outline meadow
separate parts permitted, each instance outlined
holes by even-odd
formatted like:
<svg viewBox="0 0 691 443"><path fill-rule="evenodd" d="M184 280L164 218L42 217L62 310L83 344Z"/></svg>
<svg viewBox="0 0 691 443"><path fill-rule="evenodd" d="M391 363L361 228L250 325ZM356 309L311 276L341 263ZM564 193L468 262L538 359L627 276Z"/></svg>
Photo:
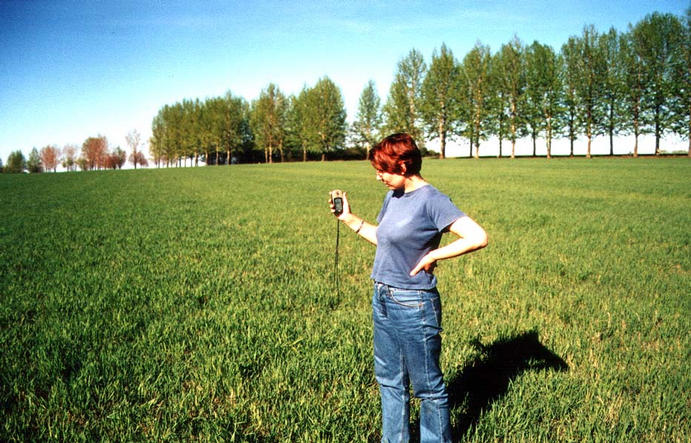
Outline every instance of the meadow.
<svg viewBox="0 0 691 443"><path fill-rule="evenodd" d="M346 189L355 213L374 221L386 191L367 162L333 162L0 176L0 440L125 441L373 441L379 439L379 395L372 368L370 270L375 249L342 225L338 291L334 283L335 221L327 207L329 189ZM422 174L488 230L490 245L477 253L441 263L437 269L444 308L442 364L452 400L452 420L457 441L687 441L691 433L691 344L689 338L691 306L691 160L684 158L579 158L575 159L424 160Z"/></svg>

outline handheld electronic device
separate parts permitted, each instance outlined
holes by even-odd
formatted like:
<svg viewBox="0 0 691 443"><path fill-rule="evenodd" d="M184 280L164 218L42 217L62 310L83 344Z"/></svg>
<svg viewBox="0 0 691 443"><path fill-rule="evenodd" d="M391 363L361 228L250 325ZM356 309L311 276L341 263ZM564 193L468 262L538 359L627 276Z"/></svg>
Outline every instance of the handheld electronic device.
<svg viewBox="0 0 691 443"><path fill-rule="evenodd" d="M337 216L341 215L343 211L343 203L342 192L339 190L335 190L331 192L331 198L334 208L334 215Z"/></svg>

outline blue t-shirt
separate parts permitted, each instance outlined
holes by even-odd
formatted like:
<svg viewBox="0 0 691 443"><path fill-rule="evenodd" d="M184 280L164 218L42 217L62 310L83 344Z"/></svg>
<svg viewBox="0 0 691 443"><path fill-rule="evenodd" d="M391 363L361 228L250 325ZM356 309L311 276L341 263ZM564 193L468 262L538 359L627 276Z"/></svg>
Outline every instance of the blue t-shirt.
<svg viewBox="0 0 691 443"><path fill-rule="evenodd" d="M436 287L437 281L434 275L423 270L411 277L409 274L423 256L432 250L438 248L442 234L450 225L465 214L455 206L449 197L429 184L407 193L401 191L388 191L381 210L377 218L379 224L377 230L377 248L371 278L375 281L399 288L410 289L431 289Z"/></svg>

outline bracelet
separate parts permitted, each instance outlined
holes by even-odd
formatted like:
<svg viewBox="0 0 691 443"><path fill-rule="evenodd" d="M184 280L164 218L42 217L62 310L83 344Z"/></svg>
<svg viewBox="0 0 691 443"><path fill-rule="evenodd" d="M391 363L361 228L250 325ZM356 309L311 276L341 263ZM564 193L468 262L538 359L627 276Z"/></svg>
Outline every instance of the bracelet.
<svg viewBox="0 0 691 443"><path fill-rule="evenodd" d="M355 231L356 234L358 234L362 228L365 222L364 219L361 219L361 222L359 226Z"/></svg>

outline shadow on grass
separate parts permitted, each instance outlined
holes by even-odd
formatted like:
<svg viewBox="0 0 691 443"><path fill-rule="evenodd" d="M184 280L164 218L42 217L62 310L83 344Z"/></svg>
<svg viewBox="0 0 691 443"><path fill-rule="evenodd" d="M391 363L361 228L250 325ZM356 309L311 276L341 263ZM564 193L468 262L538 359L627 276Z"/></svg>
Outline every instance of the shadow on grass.
<svg viewBox="0 0 691 443"><path fill-rule="evenodd" d="M447 386L450 398L450 410L464 406L465 411L453 430L455 438L459 439L475 426L482 414L492 403L505 395L508 389L510 382L526 371L552 370L563 371L569 369L565 361L540 343L537 331L532 330L512 337L502 338L485 347L477 338L471 344L481 352L480 356L467 364L450 380Z"/></svg>
<svg viewBox="0 0 691 443"><path fill-rule="evenodd" d="M537 331L532 330L510 337L500 339L489 345L483 345L477 338L470 343L480 352L479 356L452 375L447 384L451 411L462 407L462 414L453 430L454 441L459 441L476 425L484 411L488 410L492 403L503 397L508 392L509 383L526 371L552 370L559 371L569 370L565 361L540 343ZM419 441L419 418L410 426L413 439Z"/></svg>

